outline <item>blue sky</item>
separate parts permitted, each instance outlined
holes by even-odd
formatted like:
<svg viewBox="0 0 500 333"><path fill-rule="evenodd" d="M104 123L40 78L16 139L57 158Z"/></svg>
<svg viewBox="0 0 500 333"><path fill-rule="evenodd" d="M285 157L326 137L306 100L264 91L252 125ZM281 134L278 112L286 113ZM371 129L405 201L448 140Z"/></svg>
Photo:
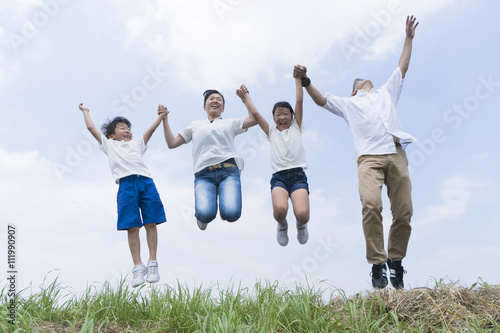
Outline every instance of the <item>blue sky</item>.
<svg viewBox="0 0 500 333"><path fill-rule="evenodd" d="M88 284L117 280L133 268L125 233L116 231L116 190L106 158L87 132L78 105L82 101L89 109L96 125L119 114L129 118L136 138L154 121L158 103L170 108L170 123L174 133L186 127L191 121L204 118L202 91L213 88L223 91L227 102L223 117L240 118L248 114L234 91L244 82L260 112L270 121L272 105L279 100L294 101L293 65L307 65L309 77L319 90L347 97L354 77L370 78L378 88L396 68L402 48L406 15L414 14L419 21L411 61L398 107L402 128L419 139L407 148L412 179L414 211L412 235L405 264L407 288L428 285L441 278L471 286L479 277L491 284L499 283L498 259L500 251L499 179L499 158L495 146L500 96L499 46L494 41L492 27L500 6L497 2L458 0L408 1L289 1L285 2L210 0L182 1L118 1L25 0L0 4L0 124L0 241L5 245L9 223L17 226L18 289L35 286L58 275L63 284L80 291ZM233 225L217 219L203 232L198 229L194 218L191 144L168 150L160 127L152 137L145 157L165 206L168 222L159 227L160 283L198 285L252 284L262 280L278 281L283 287L322 281L323 288L340 288L351 294L371 288L362 230L354 147L348 126L342 119L315 105L305 94L303 142L308 157L311 212L309 243L300 246L291 227L289 246L282 248L276 242L269 187L270 172L269 145L258 126L237 138L236 145L246 164L242 174L243 214ZM390 207L383 189L385 230L390 226ZM142 258L147 261L144 232ZM290 209L288 220L295 221Z"/></svg>

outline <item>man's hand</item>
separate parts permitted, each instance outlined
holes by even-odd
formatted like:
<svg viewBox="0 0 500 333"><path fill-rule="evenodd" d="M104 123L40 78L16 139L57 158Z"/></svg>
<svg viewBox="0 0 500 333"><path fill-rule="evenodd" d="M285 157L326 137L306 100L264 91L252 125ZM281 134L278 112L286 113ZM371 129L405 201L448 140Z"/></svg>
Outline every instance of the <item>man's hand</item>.
<svg viewBox="0 0 500 333"><path fill-rule="evenodd" d="M412 44L413 38L415 34L415 30L419 23L418 21L415 25L416 18L412 15L411 17L407 15L406 26L406 37L404 43L403 50L398 65L401 70L403 79L404 78L408 69L412 50Z"/></svg>
<svg viewBox="0 0 500 333"><path fill-rule="evenodd" d="M412 14L411 18L410 16L407 17L406 24L406 37L409 38L414 38L415 34L415 30L419 23L418 21L415 25L416 18Z"/></svg>
<svg viewBox="0 0 500 333"><path fill-rule="evenodd" d="M299 65L295 65L294 67L293 76L294 78L298 78L307 77L306 72L307 74L307 68L304 66Z"/></svg>

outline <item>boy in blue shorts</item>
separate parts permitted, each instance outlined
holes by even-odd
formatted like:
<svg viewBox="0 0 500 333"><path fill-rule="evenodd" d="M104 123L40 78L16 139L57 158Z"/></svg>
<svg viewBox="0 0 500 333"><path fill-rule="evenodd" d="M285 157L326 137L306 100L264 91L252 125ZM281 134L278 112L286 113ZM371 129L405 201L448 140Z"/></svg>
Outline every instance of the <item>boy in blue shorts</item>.
<svg viewBox="0 0 500 333"><path fill-rule="evenodd" d="M142 157L147 149L147 144L152 135L165 116L162 112L138 141L132 141L131 124L125 117L116 117L101 126L102 133L95 127L89 113L89 109L80 104L79 108L83 113L86 127L99 143L100 147L107 156L113 177L119 186L117 197L118 215L117 230L127 230L129 246L134 264L132 286L137 287L145 282L154 283L160 280L156 255L157 251L157 229L156 225L165 222L166 218L163 205L150 173L143 161ZM147 267L142 263L140 255L140 245L139 230L143 225L146 229L149 257Z"/></svg>

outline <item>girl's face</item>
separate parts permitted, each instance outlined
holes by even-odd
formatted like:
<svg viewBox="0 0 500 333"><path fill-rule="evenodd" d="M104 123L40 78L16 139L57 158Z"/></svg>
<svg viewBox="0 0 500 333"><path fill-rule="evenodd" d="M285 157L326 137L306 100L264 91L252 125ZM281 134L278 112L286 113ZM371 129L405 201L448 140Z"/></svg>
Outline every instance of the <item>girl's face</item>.
<svg viewBox="0 0 500 333"><path fill-rule="evenodd" d="M116 126L114 133L109 136L109 138L118 141L125 141L127 142L132 140L132 133L128 125L120 122Z"/></svg>
<svg viewBox="0 0 500 333"><path fill-rule="evenodd" d="M221 95L216 93L212 93L206 100L204 108L210 116L219 117L220 115L224 110L224 103L223 99Z"/></svg>
<svg viewBox="0 0 500 333"><path fill-rule="evenodd" d="M288 129L291 125L292 124L293 116L291 112L288 108L280 107L279 107L275 109L274 118L274 120L278 129L280 131Z"/></svg>

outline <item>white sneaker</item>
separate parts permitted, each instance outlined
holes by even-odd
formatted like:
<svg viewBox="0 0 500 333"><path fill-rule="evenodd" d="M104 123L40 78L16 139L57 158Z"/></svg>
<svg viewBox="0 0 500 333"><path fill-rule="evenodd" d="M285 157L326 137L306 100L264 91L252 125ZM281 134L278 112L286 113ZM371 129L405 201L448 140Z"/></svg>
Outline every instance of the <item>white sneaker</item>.
<svg viewBox="0 0 500 333"><path fill-rule="evenodd" d="M282 246L286 246L288 243L289 239L287 233L288 225L284 226L279 223L277 223L277 239L278 243Z"/></svg>
<svg viewBox="0 0 500 333"><path fill-rule="evenodd" d="M199 221L200 220L197 220L197 224L200 230L205 230L207 227L208 223L204 223Z"/></svg>
<svg viewBox="0 0 500 333"><path fill-rule="evenodd" d="M309 235L308 233L307 224L305 224L303 225L298 223L296 224L298 233L297 234L297 238L300 244L304 244L307 243Z"/></svg>
<svg viewBox="0 0 500 333"><path fill-rule="evenodd" d="M147 272L146 281L149 283L155 283L159 281L160 279L158 267L158 262L156 261L149 261L148 264L147 268Z"/></svg>
<svg viewBox="0 0 500 333"><path fill-rule="evenodd" d="M143 264L137 266L136 267L135 265L132 271L133 275L132 283L132 287L136 287L142 285L145 281L144 277L147 273L148 272L148 268Z"/></svg>

